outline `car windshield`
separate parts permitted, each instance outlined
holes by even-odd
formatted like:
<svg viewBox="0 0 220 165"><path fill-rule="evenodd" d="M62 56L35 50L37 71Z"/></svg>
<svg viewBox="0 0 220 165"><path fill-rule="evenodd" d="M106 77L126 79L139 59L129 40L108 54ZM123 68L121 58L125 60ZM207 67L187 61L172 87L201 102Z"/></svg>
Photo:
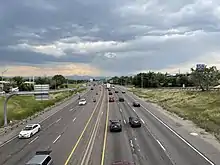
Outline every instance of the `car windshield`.
<svg viewBox="0 0 220 165"><path fill-rule="evenodd" d="M34 127L28 126L27 126L22 130L32 130L33 128Z"/></svg>
<svg viewBox="0 0 220 165"><path fill-rule="evenodd" d="M85 99L81 99L80 101L85 101Z"/></svg>

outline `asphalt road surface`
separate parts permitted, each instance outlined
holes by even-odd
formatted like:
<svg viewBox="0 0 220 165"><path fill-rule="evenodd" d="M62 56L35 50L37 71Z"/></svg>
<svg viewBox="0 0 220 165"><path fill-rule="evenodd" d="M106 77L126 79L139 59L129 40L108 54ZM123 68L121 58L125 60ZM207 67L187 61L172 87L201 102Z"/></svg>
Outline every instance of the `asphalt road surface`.
<svg viewBox="0 0 220 165"><path fill-rule="evenodd" d="M94 90L90 90L85 96L87 104L83 106L79 106L77 101L73 102L46 120L41 124L42 130L38 133L29 139L14 139L0 148L0 165L23 165L34 156L35 152L39 150L52 150L51 155L55 165L110 165L115 161L125 160L133 162L137 165L170 165L174 164L181 165L214 165L205 159L173 134L159 122L155 119L142 107L133 108L131 104L133 100L133 98L127 94L118 93L114 93L112 89L115 102L108 102L109 97L108 92L104 87L99 86L95 86ZM119 119L122 123L122 132L114 133L109 132L109 119ZM139 116L142 121L142 128L131 128L128 123L128 116ZM118 97L125 97L125 102L118 102ZM96 97L96 102L91 101L93 97ZM95 95L97 91L99 95Z"/></svg>

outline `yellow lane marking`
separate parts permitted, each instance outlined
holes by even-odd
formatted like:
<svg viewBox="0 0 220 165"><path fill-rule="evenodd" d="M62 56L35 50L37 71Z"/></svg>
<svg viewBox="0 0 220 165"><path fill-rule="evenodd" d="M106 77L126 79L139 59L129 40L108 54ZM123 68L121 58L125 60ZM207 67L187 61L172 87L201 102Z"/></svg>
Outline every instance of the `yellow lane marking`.
<svg viewBox="0 0 220 165"><path fill-rule="evenodd" d="M108 123L109 111L109 101L108 103L106 117L105 129L105 133L103 143L102 155L101 160L101 165L104 165L105 155L106 146L107 138Z"/></svg>
<svg viewBox="0 0 220 165"><path fill-rule="evenodd" d="M80 142L89 124L94 114L95 113L101 99L103 94L103 90L102 92L102 96L101 94L97 104L96 105L91 115L84 128L82 132L75 145L72 149L72 150L67 159L64 165L68 165L69 162L72 156Z"/></svg>

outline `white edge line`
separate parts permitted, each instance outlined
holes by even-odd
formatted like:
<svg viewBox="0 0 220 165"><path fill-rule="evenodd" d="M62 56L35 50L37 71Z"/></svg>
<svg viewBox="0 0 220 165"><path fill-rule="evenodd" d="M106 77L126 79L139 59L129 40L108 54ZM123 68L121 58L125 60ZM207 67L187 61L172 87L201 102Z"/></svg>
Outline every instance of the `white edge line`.
<svg viewBox="0 0 220 165"><path fill-rule="evenodd" d="M162 124L174 134L185 143L192 149L202 157L209 163L212 165L216 165L204 155L198 150L188 142L182 137L171 128L156 116L151 112L143 106L141 104L142 109L143 108L149 113Z"/></svg>
<svg viewBox="0 0 220 165"><path fill-rule="evenodd" d="M32 143L40 137L39 136L35 137L32 141L29 142L30 145Z"/></svg>
<svg viewBox="0 0 220 165"><path fill-rule="evenodd" d="M76 116L72 121L74 122L76 120Z"/></svg>
<svg viewBox="0 0 220 165"><path fill-rule="evenodd" d="M53 142L53 144L56 143L61 136L60 134Z"/></svg>
<svg viewBox="0 0 220 165"><path fill-rule="evenodd" d="M12 141L17 138L18 138L17 134L16 136L12 138L5 142L2 142L4 143L0 145L0 148Z"/></svg>
<svg viewBox="0 0 220 165"><path fill-rule="evenodd" d="M164 151L166 151L165 147L163 146L159 140L156 140L157 142Z"/></svg>

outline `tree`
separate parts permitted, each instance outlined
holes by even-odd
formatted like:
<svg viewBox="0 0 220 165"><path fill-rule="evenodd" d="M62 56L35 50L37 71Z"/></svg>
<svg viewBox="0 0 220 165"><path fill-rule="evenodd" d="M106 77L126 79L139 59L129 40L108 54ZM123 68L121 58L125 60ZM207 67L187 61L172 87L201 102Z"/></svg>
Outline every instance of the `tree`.
<svg viewBox="0 0 220 165"><path fill-rule="evenodd" d="M50 78L46 77L38 77L35 81L36 84L50 84Z"/></svg>
<svg viewBox="0 0 220 165"><path fill-rule="evenodd" d="M217 85L218 83L218 81L220 77L219 71L217 70L216 66L214 66L207 68L206 66L203 71L200 71L196 69L191 68L192 73L191 74L192 82L193 80L194 84L202 89L202 91L209 90L209 87L212 86Z"/></svg>
<svg viewBox="0 0 220 165"><path fill-rule="evenodd" d="M66 82L66 80L64 76L60 75L56 75L52 77L53 82L51 83L56 86L54 87L56 88L60 86Z"/></svg>
<svg viewBox="0 0 220 165"><path fill-rule="evenodd" d="M20 91L21 89L20 90L21 86L24 82L23 77L19 76L15 76L17 77L13 77L12 79L16 85L19 89Z"/></svg>

